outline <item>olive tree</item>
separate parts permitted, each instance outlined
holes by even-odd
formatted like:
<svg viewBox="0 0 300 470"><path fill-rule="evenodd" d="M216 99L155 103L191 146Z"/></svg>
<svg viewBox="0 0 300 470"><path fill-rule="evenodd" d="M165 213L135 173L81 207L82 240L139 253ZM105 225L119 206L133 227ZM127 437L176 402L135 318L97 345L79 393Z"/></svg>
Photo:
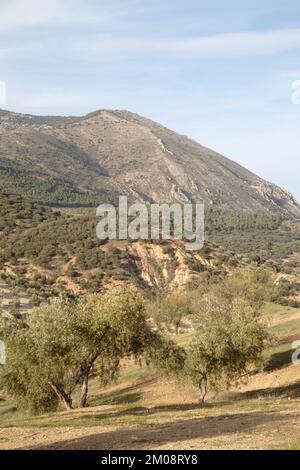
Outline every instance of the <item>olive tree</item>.
<svg viewBox="0 0 300 470"><path fill-rule="evenodd" d="M60 399L68 411L73 407L73 393L79 384L82 388L79 406L84 407L87 403L89 378L93 372L103 384L114 377L118 370L121 359L126 356L133 355L138 356L149 346L154 336L146 321L144 299L134 288L128 288L119 293L111 292L102 295L96 294L84 296L75 303L62 298L54 300L50 304L33 310L25 322L14 319L1 319L0 336L6 343L7 355L7 362L1 371L1 386L20 401L24 406L36 412L56 408Z"/></svg>
<svg viewBox="0 0 300 470"><path fill-rule="evenodd" d="M186 292L173 292L164 296L162 295L150 303L148 307L148 314L153 320L157 326L161 330L165 325L169 330L173 327L176 335L177 335L181 324L183 319L190 315L192 312L192 304L189 298L192 293Z"/></svg>
<svg viewBox="0 0 300 470"><path fill-rule="evenodd" d="M146 363L153 366L160 372L165 375L171 375L180 378L182 375L184 370L186 358L186 352L184 348L177 344L170 338L163 336L159 334L155 334L153 338L152 343L146 348L145 355Z"/></svg>
<svg viewBox="0 0 300 470"><path fill-rule="evenodd" d="M185 365L185 372L189 378L199 391L199 401L203 403L209 388L217 390L224 386L228 386L233 382L248 374L254 368L259 366L262 362L262 354L266 340L268 336L265 326L261 323L258 310L247 298L237 297L229 299L215 293L207 295L205 302L202 304L201 321L194 338L188 350Z"/></svg>

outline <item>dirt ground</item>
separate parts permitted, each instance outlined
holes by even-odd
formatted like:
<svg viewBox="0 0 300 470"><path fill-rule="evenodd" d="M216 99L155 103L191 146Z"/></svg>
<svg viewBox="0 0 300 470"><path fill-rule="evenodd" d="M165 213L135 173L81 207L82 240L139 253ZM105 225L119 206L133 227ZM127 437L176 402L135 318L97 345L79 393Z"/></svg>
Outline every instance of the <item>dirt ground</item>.
<svg viewBox="0 0 300 470"><path fill-rule="evenodd" d="M14 403L0 398L0 449L71 450L131 450L136 449L155 450L172 449L176 450L201 449L300 449L300 366L291 364L271 371L255 374L248 383L242 384L223 394L208 396L208 403L202 408L197 404L195 392L185 384L162 378L145 368L141 368L130 361L124 365L124 372L121 381L107 389L100 389L97 381L92 382L90 389L89 407L83 410L76 409L70 412L61 412L35 417L19 413Z"/></svg>
<svg viewBox="0 0 300 470"><path fill-rule="evenodd" d="M62 427L54 428L9 428L0 430L0 449L38 449L61 450L79 450L83 449L92 450L167 449L256 449L293 448L300 435L300 408L294 412L292 406L288 410L263 412L262 411L225 414L195 418L180 418L180 414L171 421L163 423L151 423L140 426L116 427L112 426L75 428Z"/></svg>

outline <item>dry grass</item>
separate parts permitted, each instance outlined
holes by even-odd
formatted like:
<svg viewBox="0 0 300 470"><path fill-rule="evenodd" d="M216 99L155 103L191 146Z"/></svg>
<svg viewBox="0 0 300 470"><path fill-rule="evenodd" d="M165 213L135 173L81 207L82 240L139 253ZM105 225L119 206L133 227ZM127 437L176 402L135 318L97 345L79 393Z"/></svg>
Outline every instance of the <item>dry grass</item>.
<svg viewBox="0 0 300 470"><path fill-rule="evenodd" d="M300 366L290 365L290 352L281 352L276 348L268 352L269 356L276 354L285 354L286 362L254 376L248 382L216 396L210 394L206 406L200 408L197 402L195 391L185 384L162 378L154 371L129 361L124 364L123 371L118 383L104 390L99 389L97 381L93 380L91 384L89 405L87 409L54 413L36 417L27 416L18 411L12 402L7 400L0 401L0 449L151 449L300 449ZM281 309L276 307L270 308L268 314L273 317L282 316L283 321L274 321L273 325L282 326L286 322L294 329L295 311L290 309L286 316Z"/></svg>

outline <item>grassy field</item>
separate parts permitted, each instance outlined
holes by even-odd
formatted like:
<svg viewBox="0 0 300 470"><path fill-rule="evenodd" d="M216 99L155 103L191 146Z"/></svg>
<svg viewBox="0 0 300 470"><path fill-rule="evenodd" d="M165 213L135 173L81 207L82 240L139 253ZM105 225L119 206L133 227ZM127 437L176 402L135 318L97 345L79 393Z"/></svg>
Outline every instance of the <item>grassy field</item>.
<svg viewBox="0 0 300 470"><path fill-rule="evenodd" d="M210 394L206 405L201 408L197 402L195 391L185 384L161 377L155 371L128 361L124 365L122 373L117 383L104 390L99 388L96 380L92 380L88 408L69 412L61 412L32 417L20 412L12 401L4 398L0 402L0 448L33 449L225 449L300 449L300 365L291 364L292 347L290 339L298 335L300 340L300 310L269 304L264 308L264 317L270 326L271 333L276 336L275 344L266 351L266 366L264 371L253 376L248 383L240 384L225 392L216 395ZM179 340L185 342L187 333L179 334Z"/></svg>

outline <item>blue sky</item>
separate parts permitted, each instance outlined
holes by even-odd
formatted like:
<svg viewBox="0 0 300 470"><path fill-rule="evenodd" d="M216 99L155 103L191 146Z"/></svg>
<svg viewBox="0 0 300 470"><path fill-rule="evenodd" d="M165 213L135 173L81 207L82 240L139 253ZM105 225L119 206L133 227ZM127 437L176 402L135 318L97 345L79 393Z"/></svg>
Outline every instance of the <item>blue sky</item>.
<svg viewBox="0 0 300 470"><path fill-rule="evenodd" d="M101 108L127 109L151 118L177 131L187 135L237 161L261 176L290 190L300 201L300 131L300 106L292 103L292 83L300 78L300 0L249 0L243 1L225 0L109 0L0 0L0 79L6 82L7 94L6 109L37 114L82 114Z"/></svg>

